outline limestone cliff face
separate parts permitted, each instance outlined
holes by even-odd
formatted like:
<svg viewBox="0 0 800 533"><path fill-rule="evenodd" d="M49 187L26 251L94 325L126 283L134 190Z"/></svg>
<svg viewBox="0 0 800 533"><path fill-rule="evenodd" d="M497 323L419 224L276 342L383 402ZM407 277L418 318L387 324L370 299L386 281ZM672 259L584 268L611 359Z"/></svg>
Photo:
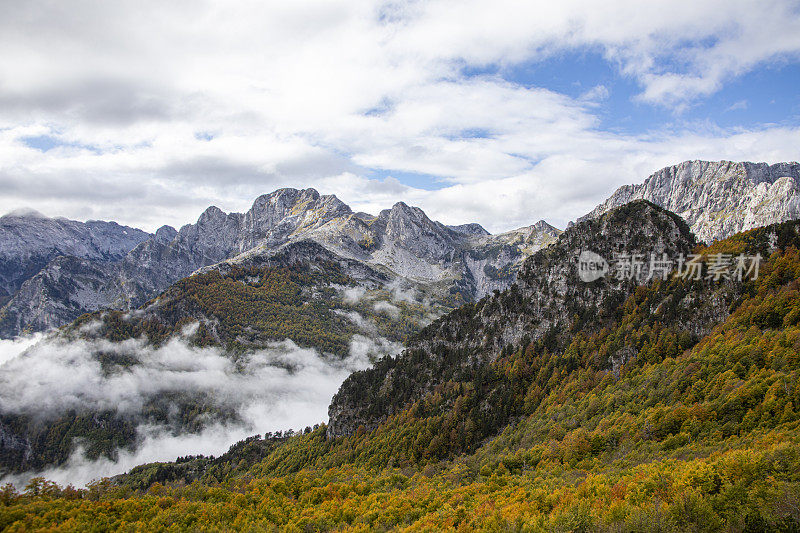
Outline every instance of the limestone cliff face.
<svg viewBox="0 0 800 533"><path fill-rule="evenodd" d="M671 211L685 219L700 240L708 242L724 238L741 231L784 221L800 218L800 164L795 162L773 164L723 161L715 162L695 160L664 168L650 176L642 184L621 186L615 193L591 212L577 221L594 218L616 207L637 199L644 199Z"/></svg>
<svg viewBox="0 0 800 533"><path fill-rule="evenodd" d="M0 336L8 338L24 333L46 330L54 326L68 323L92 308L121 308L125 306L125 302L119 300L122 296L121 292L106 281L113 277L119 265L69 256L58 256L32 278L25 282L8 304L0 312Z"/></svg>

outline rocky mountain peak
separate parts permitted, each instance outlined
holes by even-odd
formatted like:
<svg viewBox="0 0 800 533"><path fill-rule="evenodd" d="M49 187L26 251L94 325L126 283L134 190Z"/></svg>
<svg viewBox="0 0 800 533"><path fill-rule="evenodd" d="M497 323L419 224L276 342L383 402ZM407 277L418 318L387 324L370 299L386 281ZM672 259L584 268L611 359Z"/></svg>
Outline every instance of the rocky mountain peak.
<svg viewBox="0 0 800 533"><path fill-rule="evenodd" d="M532 225L523 227L505 232L492 237L497 240L516 246L523 251L528 249L532 253L543 246L552 242L563 232L543 220L540 221Z"/></svg>
<svg viewBox="0 0 800 533"><path fill-rule="evenodd" d="M379 217L388 220L392 218L398 219L399 218L410 218L420 220L420 212L424 217L424 213L418 208L409 206L404 202L400 201L395 203L390 209L384 209L379 213Z"/></svg>
<svg viewBox="0 0 800 533"><path fill-rule="evenodd" d="M227 216L227 214L219 208L215 206L210 206L201 214L197 222L198 225L208 225L218 223L223 221Z"/></svg>
<svg viewBox="0 0 800 533"><path fill-rule="evenodd" d="M774 164L745 162L692 160L664 168L651 175L641 184L621 186L614 194L579 221L594 218L616 207L637 199L645 199L676 213L687 221L698 238L707 242L727 237L738 232L800 217L800 164L792 162Z"/></svg>
<svg viewBox="0 0 800 533"><path fill-rule="evenodd" d="M385 219L387 224L387 232L402 233L417 233L420 231L429 231L439 233L451 233L444 225L433 222L419 207L409 206L403 202L397 202L391 209L381 211L379 218Z"/></svg>
<svg viewBox="0 0 800 533"><path fill-rule="evenodd" d="M6 219L23 218L45 219L49 219L49 217L34 209L26 207L15 209L4 215L0 216L0 220Z"/></svg>
<svg viewBox="0 0 800 533"><path fill-rule="evenodd" d="M251 209L262 209L269 205L275 206L282 205L293 205L300 199L307 201L314 201L318 199L320 195L315 189L311 188L306 189L286 188L281 188L272 192L260 196L255 200Z"/></svg>
<svg viewBox="0 0 800 533"><path fill-rule="evenodd" d="M322 196L314 188L302 189L284 188L271 193L258 197L251 208L245 215L245 224L264 229L275 226L283 219L290 216L297 216L302 217L313 212L319 218L327 218L351 213L350 208L333 195Z"/></svg>
<svg viewBox="0 0 800 533"><path fill-rule="evenodd" d="M175 239L178 233L176 229L168 225L164 225L159 228L155 233L154 238L157 242L162 243L168 243Z"/></svg>
<svg viewBox="0 0 800 533"><path fill-rule="evenodd" d="M385 232L383 238L384 246L401 248L420 258L435 262L440 262L452 256L454 240L457 234L443 225L432 221L427 216L420 208L409 206L402 202L398 202L389 210L383 210L378 217L385 222Z"/></svg>
<svg viewBox="0 0 800 533"><path fill-rule="evenodd" d="M254 202L249 212L262 212L266 210L285 213L294 210L296 212L305 208L313 209L322 206L327 206L329 209L336 210L346 207L349 212L349 207L340 200L334 195L322 195L314 188L301 189L289 188L282 188L273 192L259 196Z"/></svg>
<svg viewBox="0 0 800 533"><path fill-rule="evenodd" d="M466 223L468 224L455 225L451 225L445 226L449 229L458 233L468 235L482 236L486 236L491 235L487 230L477 223Z"/></svg>
<svg viewBox="0 0 800 533"><path fill-rule="evenodd" d="M529 227L536 231L559 231L558 229L548 223L544 220L541 220Z"/></svg>

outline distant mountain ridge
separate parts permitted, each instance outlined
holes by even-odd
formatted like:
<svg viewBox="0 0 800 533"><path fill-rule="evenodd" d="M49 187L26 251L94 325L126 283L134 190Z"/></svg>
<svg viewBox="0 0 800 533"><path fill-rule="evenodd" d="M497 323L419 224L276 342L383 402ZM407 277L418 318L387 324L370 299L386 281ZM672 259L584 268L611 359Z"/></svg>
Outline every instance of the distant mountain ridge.
<svg viewBox="0 0 800 533"><path fill-rule="evenodd" d="M513 283L516 267L533 251L555 240L560 231L542 221L533 226L494 236L476 224L449 227L429 219L422 210L400 202L376 216L353 212L351 208L333 195L321 195L314 189L301 190L285 188L257 198L250 210L244 213L226 213L214 206L207 208L195 224L187 224L178 230L164 225L151 237L142 241L114 264L83 255L59 254L22 285L0 312L0 337L12 337L26 331L38 331L66 324L84 313L106 308L124 310L136 307L177 281L204 267L245 256L269 253L289 243L311 239L341 257L362 262L385 273L392 279L434 286L443 294L459 295L464 300L474 299Z"/></svg>
<svg viewBox="0 0 800 533"><path fill-rule="evenodd" d="M579 218L578 222L598 216L614 208L637 199L644 199L671 211L685 219L699 239L708 242L725 238L742 231L771 224L800 218L800 162L786 162L774 164L724 161L715 162L694 160L663 168L651 175L641 184L622 186L591 212Z"/></svg>
<svg viewBox="0 0 800 533"><path fill-rule="evenodd" d="M449 226L432 220L420 209L400 202L376 215L355 212L334 195L320 195L315 189L282 189L259 197L246 213L226 213L216 207L209 207L194 224L187 224L178 230L164 225L153 235L107 222L74 222L28 213L10 214L0 220L0 338L67 324L82 314L104 308L124 310L138 306L182 278L211 265L272 252L289 243L312 240L341 257L365 263L393 279L433 287L441 294L451 294L467 302L510 286L522 261L557 238L561 231L544 222L493 236L477 223ZM640 198L680 215L700 240L710 242L755 227L800 218L800 163L773 163L688 161L659 170L640 184L624 186L577 222L597 218L605 212Z"/></svg>
<svg viewBox="0 0 800 533"><path fill-rule="evenodd" d="M356 213L334 196L323 196L314 190L282 189L258 198L246 213L226 213L215 207L208 208L195 223L176 230L166 225L118 261L106 262L65 255L58 256L22 286L0 313L0 330L4 335L68 324L20 357L38 358L34 349L57 354L60 346L87 346L86 358L109 374L147 372L149 352L175 344L220 353L237 362L261 351L274 352L276 342L313 350L334 364L364 365L400 350L407 339L441 314L490 291L506 287L515 281L517 267L532 251L555 240L561 232L544 222L493 237L476 225L451 228L429 219L421 209L400 203L375 215ZM244 420L222 395L212 401L213 391L203 391L204 401L182 385L150 395L142 408L120 414L91 406L74 412L59 411L46 420L31 411L0 411L0 474L63 463L75 449L77 435L89 450L88 457L113 456L117 447L136 448L139 425L155 425L176 433L195 431L213 422L238 424ZM14 384L19 373L4 365L0 380Z"/></svg>
<svg viewBox="0 0 800 533"><path fill-rule="evenodd" d="M51 218L32 210L20 209L0 217L0 305L19 290L24 282L33 276L57 256L69 256L101 262L111 262L121 260L134 247L153 236L139 229L120 225L115 222L95 221L81 222L60 218Z"/></svg>

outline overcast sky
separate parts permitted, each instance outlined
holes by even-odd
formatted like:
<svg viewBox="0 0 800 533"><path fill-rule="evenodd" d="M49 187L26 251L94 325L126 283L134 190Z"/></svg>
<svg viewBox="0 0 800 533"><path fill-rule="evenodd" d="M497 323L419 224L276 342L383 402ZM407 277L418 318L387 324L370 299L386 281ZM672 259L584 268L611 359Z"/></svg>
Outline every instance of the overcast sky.
<svg viewBox="0 0 800 533"><path fill-rule="evenodd" d="M281 187L310 187L336 195L356 209L375 213L401 200L421 207L433 218L449 223L479 222L494 233L545 219L560 227L588 211L621 184L639 182L659 168L688 159L777 161L800 160L800 4L787 1L484 1L373 2L349 0L249 2L0 1L0 213L23 207L77 219L111 219L152 231L160 225L192 223L209 204L227 211L245 211L256 196Z"/></svg>

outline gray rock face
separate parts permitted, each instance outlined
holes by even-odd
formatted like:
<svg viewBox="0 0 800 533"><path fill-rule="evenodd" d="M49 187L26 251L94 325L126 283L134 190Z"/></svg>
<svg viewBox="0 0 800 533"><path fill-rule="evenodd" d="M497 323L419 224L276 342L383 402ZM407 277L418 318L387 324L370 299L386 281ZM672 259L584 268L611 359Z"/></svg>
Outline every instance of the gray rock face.
<svg viewBox="0 0 800 533"><path fill-rule="evenodd" d="M470 223L466 224L452 226L447 226L447 228L459 233L470 235L491 235L488 231L479 224L475 223Z"/></svg>
<svg viewBox="0 0 800 533"><path fill-rule="evenodd" d="M92 308L123 308L125 303L116 300L121 297L120 291L107 281L115 275L118 264L68 256L58 256L31 279L27 280L6 306L0 312L0 336L7 338L23 333L46 330L56 325L68 323Z"/></svg>
<svg viewBox="0 0 800 533"><path fill-rule="evenodd" d="M116 263L107 265L96 262L66 261L52 262L24 284L0 311L0 336L9 337L24 332L42 330L63 325L84 313L106 308L123 310L138 306L176 281L202 268L228 260L242 260L271 252L288 243L306 240L317 242L340 257L362 262L387 274L390 279L401 278L415 284L435 285L444 293L456 291L466 300L481 297L492 290L508 286L515 278L516 269L525 257L556 239L559 231L544 223L492 237L476 224L451 228L429 219L422 210L399 203L375 216L355 212L333 195L321 195L314 189L282 189L258 198L247 213L226 213L215 207L209 207L194 224L183 226L179 231L165 225L151 238L142 242Z"/></svg>
<svg viewBox="0 0 800 533"><path fill-rule="evenodd" d="M472 248L463 255L469 278L475 287L474 293L477 299L498 290L504 290L514 282L519 269L524 260L539 250L555 242L562 231L541 220L533 225L496 235L483 235L471 240Z"/></svg>
<svg viewBox="0 0 800 533"><path fill-rule="evenodd" d="M50 218L33 211L19 211L0 217L0 294L12 295L18 291L24 282L34 276L50 261L59 256L69 256L107 262L119 261L136 246L151 237L149 233L113 222L95 221L81 222L58 218Z"/></svg>
<svg viewBox="0 0 800 533"><path fill-rule="evenodd" d="M727 237L738 232L779 222L800 218L800 164L795 162L774 164L722 161L718 162L698 161L687 161L680 164L664 168L649 177L642 184L621 186L611 197L578 221L594 218L616 207L637 199L645 199L676 213L686 220L699 239L709 242Z"/></svg>

